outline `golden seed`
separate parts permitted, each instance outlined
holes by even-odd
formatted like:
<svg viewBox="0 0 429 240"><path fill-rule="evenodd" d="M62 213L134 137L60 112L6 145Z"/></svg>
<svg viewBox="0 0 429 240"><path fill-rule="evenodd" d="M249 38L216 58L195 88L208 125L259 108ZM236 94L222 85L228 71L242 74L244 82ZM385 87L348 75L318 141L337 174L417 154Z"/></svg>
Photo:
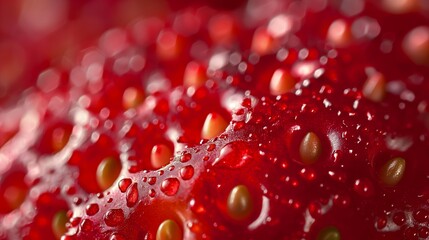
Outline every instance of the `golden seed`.
<svg viewBox="0 0 429 240"><path fill-rule="evenodd" d="M419 9L419 4L418 0L382 0L382 5L383 9L391 13L400 14L411 12Z"/></svg>
<svg viewBox="0 0 429 240"><path fill-rule="evenodd" d="M165 30L158 34L156 49L157 55L160 59L165 60L171 60L179 56L181 49L180 42L179 38L177 34L171 30Z"/></svg>
<svg viewBox="0 0 429 240"><path fill-rule="evenodd" d="M377 102L378 102L382 101L385 95L386 89L386 81L383 75L383 74L377 72L368 77L368 78L364 84L362 92L364 96L372 101Z"/></svg>
<svg viewBox="0 0 429 240"><path fill-rule="evenodd" d="M404 51L408 56L411 60L420 65L429 65L429 27L425 26L420 26L415 28L408 33L406 35L403 40L402 47Z"/></svg>
<svg viewBox="0 0 429 240"><path fill-rule="evenodd" d="M6 187L3 196L6 202L10 209L16 209L21 206L21 204L25 201L27 194L27 189L23 188L19 186L11 185L13 186Z"/></svg>
<svg viewBox="0 0 429 240"><path fill-rule="evenodd" d="M68 219L66 211L62 210L63 211L58 211L54 216L52 220L52 225L51 223L52 230L56 239L61 239L61 236L66 233L67 230L66 225L67 221L68 223Z"/></svg>
<svg viewBox="0 0 429 240"><path fill-rule="evenodd" d="M402 158L398 157L390 160L385 163L380 170L379 175L380 178L382 182L388 186L394 186L398 184L402 178L405 171L406 163L406 161Z"/></svg>
<svg viewBox="0 0 429 240"><path fill-rule="evenodd" d="M236 220L242 220L248 217L249 217L253 210L253 203L252 198L249 191L247 187L243 185L238 185L232 189L228 197L227 202L227 208L229 216Z"/></svg>
<svg viewBox="0 0 429 240"><path fill-rule="evenodd" d="M173 220L169 219L168 219L164 221L159 225L156 235L156 240L180 240L183 238L182 233L182 231L178 224Z"/></svg>
<svg viewBox="0 0 429 240"><path fill-rule="evenodd" d="M104 159L103 159L99 165L97 169L96 176L98 184L103 191L109 188L115 182L119 175L121 171L122 166L119 160L113 157L108 157Z"/></svg>
<svg viewBox="0 0 429 240"><path fill-rule="evenodd" d="M160 168L168 164L173 156L173 151L167 146L163 144L158 144L160 145L156 145L152 148L151 155L151 162L152 166L156 169Z"/></svg>
<svg viewBox="0 0 429 240"><path fill-rule="evenodd" d="M277 69L273 74L273 75L270 82L270 91L272 95L280 95L286 93L291 90L294 86L295 85L295 81L291 75L287 72L281 69Z"/></svg>
<svg viewBox="0 0 429 240"><path fill-rule="evenodd" d="M53 131L52 136L52 148L54 152L58 152L64 148L67 144L69 140L71 133L68 129L61 128L57 128Z"/></svg>
<svg viewBox="0 0 429 240"><path fill-rule="evenodd" d="M330 26L329 27L327 34L327 41L331 44L336 47L342 47L346 46L351 42L352 38L350 28L344 20L339 19L332 22Z"/></svg>
<svg viewBox="0 0 429 240"><path fill-rule="evenodd" d="M321 154L322 150L321 142L318 136L313 132L308 132L305 136L301 142L299 152L300 150L300 156L303 163L308 164L312 164L317 161Z"/></svg>
<svg viewBox="0 0 429 240"><path fill-rule="evenodd" d="M269 54L273 52L277 46L276 39L269 33L267 29L259 28L254 33L251 45L251 50L259 55L265 55Z"/></svg>
<svg viewBox="0 0 429 240"><path fill-rule="evenodd" d="M341 238L340 233L337 228L333 227L326 227L320 232L317 238L317 240L340 240Z"/></svg>
<svg viewBox="0 0 429 240"><path fill-rule="evenodd" d="M206 80L206 74L205 70L202 66L197 63L193 62L191 62L187 64L184 75L184 85L189 87L190 86L197 88L203 86Z"/></svg>
<svg viewBox="0 0 429 240"><path fill-rule="evenodd" d="M126 89L123 94L123 107L126 109L134 108L141 104L142 103L144 99L144 95L142 91L138 89L133 87L130 87Z"/></svg>
<svg viewBox="0 0 429 240"><path fill-rule="evenodd" d="M215 113L209 113L206 118L202 129L201 136L204 139L210 139L220 135L226 128L228 126L228 122L219 114Z"/></svg>

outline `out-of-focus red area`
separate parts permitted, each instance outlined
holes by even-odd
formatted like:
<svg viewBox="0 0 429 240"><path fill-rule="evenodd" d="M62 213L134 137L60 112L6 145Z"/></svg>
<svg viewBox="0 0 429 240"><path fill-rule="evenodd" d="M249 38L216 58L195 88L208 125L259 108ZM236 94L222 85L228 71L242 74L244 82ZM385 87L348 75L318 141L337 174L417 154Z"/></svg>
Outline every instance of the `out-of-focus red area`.
<svg viewBox="0 0 429 240"><path fill-rule="evenodd" d="M54 66L60 69L68 70L79 50L92 45L99 35L108 28L119 26L124 26L139 17L146 16L157 16L167 14L169 8L164 1L138 0L126 0L122 1L110 0L20 0L14 1L0 0L0 107L16 100L17 94L35 83L37 74L49 66Z"/></svg>

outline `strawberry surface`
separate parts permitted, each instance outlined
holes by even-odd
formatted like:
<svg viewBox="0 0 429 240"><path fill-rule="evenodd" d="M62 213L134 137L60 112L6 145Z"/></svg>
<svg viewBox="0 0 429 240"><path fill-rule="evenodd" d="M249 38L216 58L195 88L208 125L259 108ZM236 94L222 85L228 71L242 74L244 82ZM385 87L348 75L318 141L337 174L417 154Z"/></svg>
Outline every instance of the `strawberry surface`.
<svg viewBox="0 0 429 240"><path fill-rule="evenodd" d="M429 5L423 0L343 1L302 1L141 1L42 1L34 6L26 0L14 4L3 1L0 5L14 10L0 18L0 49L9 49L0 53L12 57L0 69L0 76L5 79L0 86L0 224L0 239L278 239L429 239L429 163L425 160L429 153L429 67ZM54 12L54 22L44 22L42 15Z"/></svg>

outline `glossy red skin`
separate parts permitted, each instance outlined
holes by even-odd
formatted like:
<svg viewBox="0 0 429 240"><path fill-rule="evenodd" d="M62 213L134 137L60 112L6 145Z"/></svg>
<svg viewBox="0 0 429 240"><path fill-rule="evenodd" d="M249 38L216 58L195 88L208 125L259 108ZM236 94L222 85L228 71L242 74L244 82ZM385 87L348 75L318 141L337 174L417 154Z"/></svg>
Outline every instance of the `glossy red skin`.
<svg viewBox="0 0 429 240"><path fill-rule="evenodd" d="M379 51L380 41L386 37L401 38L414 26L428 23L427 17L420 13L393 15L385 13L376 5L368 3L362 14L377 19L382 28L379 36L370 41L358 41L345 48L333 49L325 44L326 27L334 20L343 16L333 2L319 14L307 9L305 18L297 20L303 24L296 34L302 42L298 44L287 42L283 45L289 52L286 58L279 60L275 53L262 56L256 62L252 57L251 43L253 33L257 27L266 25L270 17L287 11L288 1L264 17L249 24L244 5L227 7L239 9L229 12L238 22L234 44L227 46L230 52L239 51L248 66L243 73L237 65L229 64L212 74L214 85L198 89L194 94L181 87L185 66L191 59L207 65L211 52L196 56L188 53L194 41L204 40L211 50L217 48L217 42L210 38L205 26L191 36L180 36L183 41L183 54L172 60L159 59L156 52L156 37L160 29L153 23L153 31L146 43L136 36L132 25L125 30L127 41L132 47L130 52L144 53L146 64L143 69L120 76L113 70L114 60L128 52L106 59L101 91L94 94L89 85L76 86L71 83L48 94L34 89L21 97L26 100L15 107L22 116L34 109L41 123L40 128L26 132L18 127L5 129L6 139L0 153L7 154L1 172L12 172L26 167L25 183L31 192L19 209L2 209L2 219L21 220L13 225L1 225L0 238L53 239L50 222L55 212L68 209L70 218L66 239L110 238L139 239L154 239L159 224L166 219L177 220L186 238L233 239L315 239L324 227L335 226L341 233L342 239L413 239L424 238L427 217L420 209L427 209L427 164L424 160L428 153L428 109L424 107L427 102L428 81L415 82L415 76L426 77L429 73L428 67L415 65L401 50L399 40L395 42L391 53L385 55ZM298 84L294 92L277 97L271 96L268 86L273 71L281 67L293 72L298 63L314 62L326 72L317 78L294 74ZM361 90L366 77L366 67L372 67L384 74L390 84L399 79L403 87L399 94L389 90L383 102L375 103L363 97ZM254 208L250 217L239 223L226 215L226 197L236 184L246 184L254 198ZM96 168L103 158L112 155L121 159L123 171L113 186L103 193L96 182ZM297 149L302 138L307 131L313 131L321 137L323 150L320 158L314 165L306 166L301 163ZM388 188L379 181L378 172L383 162L398 156L407 160L406 174L397 186ZM226 132L217 139L201 140L200 133L205 117L212 111L221 113L226 120L233 119ZM160 142L172 146L177 153L172 163L161 170L154 170L147 161L152 145ZM51 126L68 126L69 122L75 125L68 145L55 155L49 140ZM147 92L146 100L132 113L121 105L122 93L129 85ZM158 92L145 89L150 74L160 70L169 80L171 85ZM161 190L163 179L176 178L180 184L177 193L168 196ZM237 145L228 162L217 162L222 148L233 143ZM105 218L113 208L124 213L113 227L106 226ZM240 110L232 110L237 104L228 105L232 95L237 93L241 100L246 90L248 97ZM390 138L412 143L404 152L387 145ZM199 17L203 27L222 10L206 10ZM77 109L89 109L91 120L81 123L76 120ZM46 103L55 97L63 99L62 112ZM193 176L184 181L180 170L191 165L194 170ZM363 192L354 185L357 179L368 184L370 192ZM405 89L415 94L413 102L401 99ZM130 185L121 192L118 182L122 179L132 179ZM331 209L319 216L317 212L318 206L332 205ZM183 8L192 13L200 6L171 6L178 10ZM268 216L263 224L253 223L262 212ZM315 221L309 228L304 222L309 220L307 210L312 212ZM408 222L398 225L401 213L411 216ZM0 189L4 190L10 182L4 176L0 180ZM89 214L88 206L98 203L98 212ZM91 104L85 105L78 99L82 95L88 96ZM172 19L161 23L162 27L172 28ZM243 154L250 156L243 162L236 162ZM77 60L76 66L83 65L83 56ZM251 119L243 124L247 112ZM184 163L187 153L193 156ZM350 23L358 17L347 17ZM308 56L299 54L308 50ZM355 110L355 100L360 103ZM109 114L102 113L109 108Z"/></svg>

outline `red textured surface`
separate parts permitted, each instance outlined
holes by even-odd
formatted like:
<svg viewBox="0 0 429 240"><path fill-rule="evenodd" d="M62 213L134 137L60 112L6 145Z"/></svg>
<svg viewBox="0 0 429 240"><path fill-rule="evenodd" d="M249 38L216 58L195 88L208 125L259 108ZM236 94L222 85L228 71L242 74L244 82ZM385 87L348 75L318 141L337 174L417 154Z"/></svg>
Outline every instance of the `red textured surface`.
<svg viewBox="0 0 429 240"><path fill-rule="evenodd" d="M60 239L155 239L160 224L167 219L177 222L183 239L335 239L322 235L333 228L344 239L427 239L429 235L429 163L425 160L429 154L429 5L422 0L407 0L411 7L392 8L393 0L375 1L282 0L194 1L110 1L20 0L16 1L0 1L0 150L0 239L56 239L53 221L59 212L67 211L66 231ZM245 218L232 218L228 203L230 192L238 185L246 186L253 204ZM121 171L111 187L103 191L99 181L99 167L108 157L120 162ZM311 132L320 138L319 153L314 163L305 162L299 151L303 138ZM382 174L387 162L402 158L405 166L397 183L388 184ZM228 122L227 129L211 127L218 137L202 140L203 125L211 113ZM152 165L153 147L163 145L174 153L169 164L159 169ZM279 95L273 94L272 76L279 69L296 85ZM375 98L367 79L382 79L381 99ZM341 35L339 26L346 26Z"/></svg>

